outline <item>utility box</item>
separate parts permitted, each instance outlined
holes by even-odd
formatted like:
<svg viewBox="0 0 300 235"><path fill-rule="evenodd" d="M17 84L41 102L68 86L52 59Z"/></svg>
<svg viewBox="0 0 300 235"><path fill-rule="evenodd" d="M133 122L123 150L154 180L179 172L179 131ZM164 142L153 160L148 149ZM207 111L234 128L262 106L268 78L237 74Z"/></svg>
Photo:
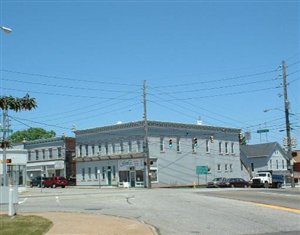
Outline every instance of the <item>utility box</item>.
<svg viewBox="0 0 300 235"><path fill-rule="evenodd" d="M18 202L18 186L14 185L15 186L0 186L0 205L3 204L8 204L9 202L9 189L12 188L13 190L13 199L12 197L13 204L17 204Z"/></svg>

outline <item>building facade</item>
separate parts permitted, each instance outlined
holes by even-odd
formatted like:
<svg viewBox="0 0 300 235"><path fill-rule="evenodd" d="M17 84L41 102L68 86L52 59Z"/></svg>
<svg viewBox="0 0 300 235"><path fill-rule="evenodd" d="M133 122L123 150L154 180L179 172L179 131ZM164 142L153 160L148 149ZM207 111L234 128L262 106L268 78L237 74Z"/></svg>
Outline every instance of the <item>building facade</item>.
<svg viewBox="0 0 300 235"><path fill-rule="evenodd" d="M27 178L30 179L37 176L44 176L48 177L53 176L63 176L68 179L71 177L76 175L76 170L74 158L75 156L75 138L69 137L57 137L53 138L47 139L42 139L33 141L25 142L24 147L27 151Z"/></svg>
<svg viewBox="0 0 300 235"><path fill-rule="evenodd" d="M8 184L17 185L20 187L25 187L26 185L26 171L27 155L27 151L23 148L23 144L15 146L11 148L6 149L6 157L7 162L6 164ZM0 167L0 187L3 183L2 184L3 176L3 151L1 148L0 154L0 158L1 162Z"/></svg>
<svg viewBox="0 0 300 235"><path fill-rule="evenodd" d="M239 129L177 123L152 121L148 121L148 140L150 163L150 174L153 187L158 186L192 185L195 183L203 184L215 177L247 177L247 173L241 164L239 148ZM144 140L145 134L143 121L138 121L129 123L119 124L84 130L75 131L76 139L76 174L77 185L121 186L125 183L132 187L144 187L146 167L146 160L144 150ZM196 168L201 166L206 166L209 170L207 175L197 175Z"/></svg>
<svg viewBox="0 0 300 235"><path fill-rule="evenodd" d="M267 143L251 145L241 145L241 159L251 172L253 176L259 171L271 171L276 174L280 174L284 175L287 181L290 174L289 172L287 163L288 159L287 155L283 148L276 142L270 142L272 143Z"/></svg>

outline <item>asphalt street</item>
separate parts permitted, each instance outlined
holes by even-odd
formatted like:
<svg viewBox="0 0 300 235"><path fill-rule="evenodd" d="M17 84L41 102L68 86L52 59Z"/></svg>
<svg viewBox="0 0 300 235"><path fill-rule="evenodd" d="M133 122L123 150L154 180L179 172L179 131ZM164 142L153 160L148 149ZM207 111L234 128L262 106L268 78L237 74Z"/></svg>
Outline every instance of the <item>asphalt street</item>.
<svg viewBox="0 0 300 235"><path fill-rule="evenodd" d="M18 207L19 212L67 211L86 213L92 213L118 216L136 219L152 225L163 235L209 234L300 234L300 215L299 204L300 206L299 188L295 189L202 189L103 189L94 188L88 189L71 188L59 189L40 189L34 188L25 193L20 196L20 203ZM6 209L2 206L1 210Z"/></svg>

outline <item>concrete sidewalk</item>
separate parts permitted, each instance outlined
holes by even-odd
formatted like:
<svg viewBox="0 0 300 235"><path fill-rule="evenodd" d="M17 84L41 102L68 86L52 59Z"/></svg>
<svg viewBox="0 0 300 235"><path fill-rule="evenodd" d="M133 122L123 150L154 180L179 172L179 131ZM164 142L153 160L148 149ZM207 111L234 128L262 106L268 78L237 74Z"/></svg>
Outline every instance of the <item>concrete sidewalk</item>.
<svg viewBox="0 0 300 235"><path fill-rule="evenodd" d="M53 227L45 235L157 235L155 228L139 221L119 217L103 215L91 214L78 213L58 212L46 212L44 213L34 213L34 215L41 216L50 220L53 222Z"/></svg>

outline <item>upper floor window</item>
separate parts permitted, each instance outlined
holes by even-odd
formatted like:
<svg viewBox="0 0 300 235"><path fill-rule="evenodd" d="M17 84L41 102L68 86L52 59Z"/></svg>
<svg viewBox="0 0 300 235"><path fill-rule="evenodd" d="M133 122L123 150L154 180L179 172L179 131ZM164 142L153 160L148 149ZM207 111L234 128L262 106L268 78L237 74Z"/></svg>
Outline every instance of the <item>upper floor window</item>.
<svg viewBox="0 0 300 235"><path fill-rule="evenodd" d="M132 141L129 141L128 144L128 148L129 152L132 152Z"/></svg>
<svg viewBox="0 0 300 235"><path fill-rule="evenodd" d="M88 145L85 145L85 154L87 157L89 153L88 152Z"/></svg>
<svg viewBox="0 0 300 235"><path fill-rule="evenodd" d="M229 165L225 164L225 171L228 171L228 166Z"/></svg>
<svg viewBox="0 0 300 235"><path fill-rule="evenodd" d="M45 153L45 149L42 149L42 157L44 161L46 157Z"/></svg>
<svg viewBox="0 0 300 235"><path fill-rule="evenodd" d="M234 149L234 143L231 143L231 152L233 155L235 150Z"/></svg>
<svg viewBox="0 0 300 235"><path fill-rule="evenodd" d="M98 145L98 154L101 154L102 150L102 146L100 142Z"/></svg>
<svg viewBox="0 0 300 235"><path fill-rule="evenodd" d="M254 169L254 163L251 163L251 170L253 173Z"/></svg>
<svg viewBox="0 0 300 235"><path fill-rule="evenodd" d="M115 153L116 151L115 144L113 142L112 147L112 153Z"/></svg>
<svg viewBox="0 0 300 235"><path fill-rule="evenodd" d="M124 153L124 146L123 141L121 141L120 146L121 153Z"/></svg>
<svg viewBox="0 0 300 235"><path fill-rule="evenodd" d="M210 141L208 140L206 140L206 153L209 153L210 151Z"/></svg>
<svg viewBox="0 0 300 235"><path fill-rule="evenodd" d="M269 162L270 166L269 168L272 169L272 160L271 158Z"/></svg>
<svg viewBox="0 0 300 235"><path fill-rule="evenodd" d="M276 169L279 169L279 164L277 159L276 162Z"/></svg>
<svg viewBox="0 0 300 235"><path fill-rule="evenodd" d="M105 147L105 152L107 156L109 153L108 144L106 142Z"/></svg>
<svg viewBox="0 0 300 235"><path fill-rule="evenodd" d="M219 142L219 152L221 155L222 151L222 142Z"/></svg>
<svg viewBox="0 0 300 235"><path fill-rule="evenodd" d="M36 158L36 160L39 160L39 151L37 150L35 150Z"/></svg>
<svg viewBox="0 0 300 235"><path fill-rule="evenodd" d="M228 154L229 153L228 146L228 142L225 142L225 153Z"/></svg>
<svg viewBox="0 0 300 235"><path fill-rule="evenodd" d="M140 152L141 152L141 141L138 140L137 143L137 151Z"/></svg>
<svg viewBox="0 0 300 235"><path fill-rule="evenodd" d="M32 152L28 151L28 161L31 161L31 153Z"/></svg>
<svg viewBox="0 0 300 235"><path fill-rule="evenodd" d="M51 148L48 149L49 153L49 159L52 159L53 157L53 152Z"/></svg>
<svg viewBox="0 0 300 235"><path fill-rule="evenodd" d="M220 171L221 171L221 164L218 164L217 166L217 170Z"/></svg>
<svg viewBox="0 0 300 235"><path fill-rule="evenodd" d="M162 137L160 137L160 151L163 152L164 150L164 138Z"/></svg>
<svg viewBox="0 0 300 235"><path fill-rule="evenodd" d="M60 147L57 148L58 154L58 158L61 158L62 156L62 148Z"/></svg>
<svg viewBox="0 0 300 235"><path fill-rule="evenodd" d="M176 143L177 152L180 152L181 150L180 142L180 138L178 137L177 136Z"/></svg>
<svg viewBox="0 0 300 235"><path fill-rule="evenodd" d="M282 169L285 169L285 160L282 160Z"/></svg>
<svg viewBox="0 0 300 235"><path fill-rule="evenodd" d="M79 145L79 156L82 156L82 145Z"/></svg>
<svg viewBox="0 0 300 235"><path fill-rule="evenodd" d="M95 146L93 144L91 148L92 148L92 155L95 155Z"/></svg>

